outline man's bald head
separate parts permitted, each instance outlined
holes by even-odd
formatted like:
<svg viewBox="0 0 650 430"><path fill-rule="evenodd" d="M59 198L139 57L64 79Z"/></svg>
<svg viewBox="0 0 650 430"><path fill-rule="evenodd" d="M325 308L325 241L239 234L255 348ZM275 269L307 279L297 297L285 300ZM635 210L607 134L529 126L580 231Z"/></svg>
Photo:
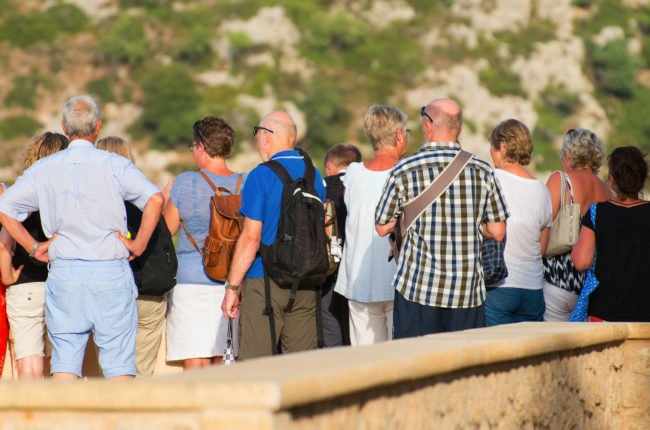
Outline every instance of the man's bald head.
<svg viewBox="0 0 650 430"><path fill-rule="evenodd" d="M446 98L440 98L431 101L425 108L426 113L430 116L433 121L432 126L436 133L448 134L455 135L454 142L460 133L462 124L462 111L459 105L453 100Z"/></svg>
<svg viewBox="0 0 650 430"><path fill-rule="evenodd" d="M260 123L260 125L274 131L273 132L273 139L279 142L285 141L290 143L291 147L295 146L296 140L297 132L295 123L289 114L283 111L275 111L265 116Z"/></svg>

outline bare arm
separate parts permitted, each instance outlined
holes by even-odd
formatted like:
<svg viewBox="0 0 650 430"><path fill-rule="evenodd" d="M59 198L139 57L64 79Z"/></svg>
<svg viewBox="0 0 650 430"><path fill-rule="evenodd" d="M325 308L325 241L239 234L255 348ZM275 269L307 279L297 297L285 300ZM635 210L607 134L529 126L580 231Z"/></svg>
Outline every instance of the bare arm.
<svg viewBox="0 0 650 430"><path fill-rule="evenodd" d="M22 266L15 270L12 265L12 257L15 246L15 242L6 229L2 228L0 232L0 273L2 277L2 282L6 287L16 282L22 270Z"/></svg>
<svg viewBox="0 0 650 430"><path fill-rule="evenodd" d="M164 200L162 193L159 192L152 195L147 202L143 212L141 224L135 239L126 239L120 232L116 232L117 236L124 244L130 252L131 254L130 260L142 254L146 248L150 238L160 218L161 213Z"/></svg>
<svg viewBox="0 0 650 430"><path fill-rule="evenodd" d="M571 253L571 258L576 269L580 271L583 271L589 268L593 262L595 254L595 231L583 226L580 231L579 238Z"/></svg>
<svg viewBox="0 0 650 430"><path fill-rule="evenodd" d="M241 286L247 272L254 260L261 241L262 221L245 218L242 232L237 242L228 278L229 284ZM222 310L226 318L236 318L239 313L239 308L240 304L239 299L242 289L241 287L236 291L230 289L226 289L226 294L222 303Z"/></svg>
<svg viewBox="0 0 650 430"><path fill-rule="evenodd" d="M376 223L375 227L378 234L383 237L393 232L397 221L397 219L394 220L389 222L385 224Z"/></svg>
<svg viewBox="0 0 650 430"><path fill-rule="evenodd" d="M541 254L542 255L544 255L548 244L549 237L550 231L550 227L546 227L541 230L540 234Z"/></svg>
<svg viewBox="0 0 650 430"><path fill-rule="evenodd" d="M561 180L560 173L556 172L549 177L546 185L549 190L551 196L552 208L552 216L554 220L560 208L561 192Z"/></svg>
<svg viewBox="0 0 650 430"><path fill-rule="evenodd" d="M162 213L167 226L172 236L176 235L180 226L180 215L178 209L169 199L166 204L164 209Z"/></svg>
<svg viewBox="0 0 650 430"><path fill-rule="evenodd" d="M496 222L497 223L488 222L484 223L483 236L486 238L495 240L499 242L503 240L505 236L506 232L506 221Z"/></svg>

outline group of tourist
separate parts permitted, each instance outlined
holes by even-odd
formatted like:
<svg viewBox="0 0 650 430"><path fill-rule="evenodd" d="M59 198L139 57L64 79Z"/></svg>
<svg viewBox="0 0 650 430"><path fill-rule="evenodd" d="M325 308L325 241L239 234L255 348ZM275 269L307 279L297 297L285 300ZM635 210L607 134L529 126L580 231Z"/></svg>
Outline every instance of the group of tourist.
<svg viewBox="0 0 650 430"><path fill-rule="evenodd" d="M128 143L117 136L97 140L101 127L99 108L91 95L74 97L63 107L63 135L48 132L34 138L25 154L25 171L10 188L0 189L0 275L6 290L6 312L12 338L19 378L39 378L49 366L54 379L80 378L86 342L92 332L104 377L120 379L152 375L166 317L166 348L168 361L182 361L185 370L221 362L231 336L235 353L241 359L313 349L323 334L324 346L361 345L414 336L524 321L567 321L575 309L583 309L592 321L650 321L650 267L650 226L646 221L650 207L641 195L649 172L644 153L634 147L618 147L608 156L609 188L597 175L606 153L601 140L590 130L572 129L565 134L560 155L562 169L543 184L527 170L534 146L526 124L511 118L496 125L488 137L493 166L470 154L437 198L423 206L405 231L396 230L405 205L426 190L461 153L462 112L457 102L444 98L434 100L420 110L424 143L414 155L405 157L409 136L406 113L392 106L372 106L363 117L363 127L375 154L364 162L357 147L341 143L330 148L324 160L325 178L313 167L306 153L296 147L296 125L287 112L271 112L252 128L262 163L249 173L232 171L226 162L233 153L235 133L225 120L210 115L193 123L191 150L198 171L182 172L161 191L136 168ZM339 267L317 288L286 288L270 276L259 249L273 245L282 213L284 182L267 161L276 162L293 181L309 182L315 200L332 200L343 248ZM210 200L216 188L227 194L241 194L242 227L226 282L215 281L205 274L201 245L210 232ZM176 285L167 295L138 294L129 261L140 257L161 228L178 237ZM550 230L565 194L570 202L580 205L583 226L574 250L544 259ZM481 248L485 238L502 241L507 277L485 286ZM399 256L390 259L389 233L403 236ZM135 212L141 220L136 234L130 234L126 222Z"/></svg>

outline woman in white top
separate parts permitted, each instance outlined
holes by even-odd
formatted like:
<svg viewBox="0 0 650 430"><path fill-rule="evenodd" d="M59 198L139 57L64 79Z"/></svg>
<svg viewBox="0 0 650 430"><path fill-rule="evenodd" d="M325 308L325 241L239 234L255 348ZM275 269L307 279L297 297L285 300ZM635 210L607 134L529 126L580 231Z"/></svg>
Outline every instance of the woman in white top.
<svg viewBox="0 0 650 430"><path fill-rule="evenodd" d="M386 260L390 249L387 237L380 237L375 230L374 214L389 172L406 151L407 143L406 115L400 110L389 106L372 106L364 116L364 131L370 140L376 155L372 159L362 163L350 163L343 182L345 187L344 201L348 210L345 229L346 239L335 291L349 299L350 321L350 340L352 345L370 344L391 339L394 290L392 282L396 267L395 262Z"/></svg>
<svg viewBox="0 0 650 430"><path fill-rule="evenodd" d="M496 169L495 174L500 185L510 213L507 223L504 256L509 276L495 284L489 285L485 307L487 326L525 321L542 321L545 308L543 292L543 269L542 256L547 245L552 218L551 197L547 187L523 168L530 163L533 146L528 128L518 120L509 119L500 123L490 134L489 138L491 145L490 152Z"/></svg>

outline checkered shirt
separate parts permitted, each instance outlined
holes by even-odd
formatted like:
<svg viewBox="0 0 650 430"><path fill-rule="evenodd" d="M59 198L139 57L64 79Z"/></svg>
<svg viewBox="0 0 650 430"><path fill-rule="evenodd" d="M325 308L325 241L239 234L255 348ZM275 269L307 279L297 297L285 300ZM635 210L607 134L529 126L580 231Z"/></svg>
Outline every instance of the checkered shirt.
<svg viewBox="0 0 650 430"><path fill-rule="evenodd" d="M444 308L470 308L480 306L485 301L485 289L482 266L479 260L483 237L479 229L483 222L504 222L508 216L508 211L497 180L490 165L474 156L451 186L416 220L408 231L404 241L393 282L395 287L406 299L423 305ZM460 151L460 144L453 142L424 143L417 153L398 162L387 179L381 199L376 209L375 218L377 223L385 224L395 219L400 212L402 206L413 199L433 181Z"/></svg>

